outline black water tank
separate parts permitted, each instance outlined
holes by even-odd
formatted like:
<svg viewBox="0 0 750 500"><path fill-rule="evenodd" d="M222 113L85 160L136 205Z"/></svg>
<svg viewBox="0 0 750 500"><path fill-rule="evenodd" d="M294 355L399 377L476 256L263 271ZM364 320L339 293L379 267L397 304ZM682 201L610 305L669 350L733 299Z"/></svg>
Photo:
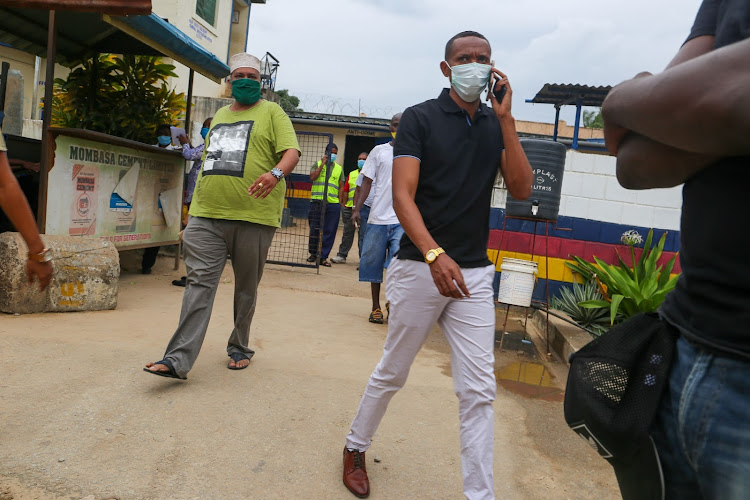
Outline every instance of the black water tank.
<svg viewBox="0 0 750 500"><path fill-rule="evenodd" d="M529 139L521 139L520 142L532 168L533 179L532 184L532 192L528 199L522 201L514 199L508 192L506 204L506 215L535 219L556 221L558 216L566 154L566 148L563 144L549 140Z"/></svg>

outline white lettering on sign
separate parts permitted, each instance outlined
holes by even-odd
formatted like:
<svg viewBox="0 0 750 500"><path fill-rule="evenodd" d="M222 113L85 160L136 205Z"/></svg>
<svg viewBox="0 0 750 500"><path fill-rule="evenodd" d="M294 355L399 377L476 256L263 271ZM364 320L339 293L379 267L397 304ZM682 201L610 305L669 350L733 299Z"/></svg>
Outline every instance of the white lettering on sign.
<svg viewBox="0 0 750 500"><path fill-rule="evenodd" d="M559 180L554 173L542 169L536 168L538 169L534 169L533 173L537 178L537 182L541 183L544 182L544 177L548 178L551 182L556 182ZM542 175L543 177L538 177Z"/></svg>

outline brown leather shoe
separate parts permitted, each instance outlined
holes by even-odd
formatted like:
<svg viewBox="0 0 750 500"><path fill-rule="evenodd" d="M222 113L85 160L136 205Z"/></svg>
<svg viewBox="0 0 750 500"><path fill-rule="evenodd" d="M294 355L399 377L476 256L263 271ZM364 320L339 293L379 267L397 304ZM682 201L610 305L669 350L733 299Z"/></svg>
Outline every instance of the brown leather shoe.
<svg viewBox="0 0 750 500"><path fill-rule="evenodd" d="M360 498L366 498L370 495L369 481L366 470L365 456L365 452L360 452L355 450L350 451L345 447L343 451L343 481L346 487L356 496Z"/></svg>

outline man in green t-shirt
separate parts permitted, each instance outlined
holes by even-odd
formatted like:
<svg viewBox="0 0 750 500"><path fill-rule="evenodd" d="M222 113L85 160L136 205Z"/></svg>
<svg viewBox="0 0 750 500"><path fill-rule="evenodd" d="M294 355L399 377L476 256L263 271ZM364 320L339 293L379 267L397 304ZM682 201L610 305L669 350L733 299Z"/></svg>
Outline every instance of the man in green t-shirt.
<svg viewBox="0 0 750 500"><path fill-rule="evenodd" d="M293 171L301 155L295 132L289 118L277 104L261 99L260 86L260 60L249 54L241 53L230 57L230 82L234 103L217 111L205 140L202 170L199 174L189 212L190 220L183 234L187 280L179 323L162 360L147 364L144 370L157 375L184 379L196 360L207 329L217 286L229 253L235 277L234 312L234 328L229 338L227 352L231 359L227 368L235 370L246 368L254 352L248 345L249 331L256 305L257 290L273 235L280 225L286 187L285 177Z"/></svg>

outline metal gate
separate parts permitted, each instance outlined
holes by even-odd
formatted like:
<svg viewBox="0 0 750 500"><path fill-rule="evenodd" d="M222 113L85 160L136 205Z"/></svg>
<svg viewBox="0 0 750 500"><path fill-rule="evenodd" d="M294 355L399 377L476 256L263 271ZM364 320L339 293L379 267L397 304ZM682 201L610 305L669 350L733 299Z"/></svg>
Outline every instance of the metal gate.
<svg viewBox="0 0 750 500"><path fill-rule="evenodd" d="M323 155L327 146L333 142L333 134L310 132L297 132L296 134L302 155L293 173L286 178L287 185L281 227L276 232L270 248L267 259L268 263L301 267L318 268L318 262L308 262L309 253L310 229L308 218L310 207L310 195L312 183L309 176L312 168ZM317 242L322 241L322 225Z"/></svg>

